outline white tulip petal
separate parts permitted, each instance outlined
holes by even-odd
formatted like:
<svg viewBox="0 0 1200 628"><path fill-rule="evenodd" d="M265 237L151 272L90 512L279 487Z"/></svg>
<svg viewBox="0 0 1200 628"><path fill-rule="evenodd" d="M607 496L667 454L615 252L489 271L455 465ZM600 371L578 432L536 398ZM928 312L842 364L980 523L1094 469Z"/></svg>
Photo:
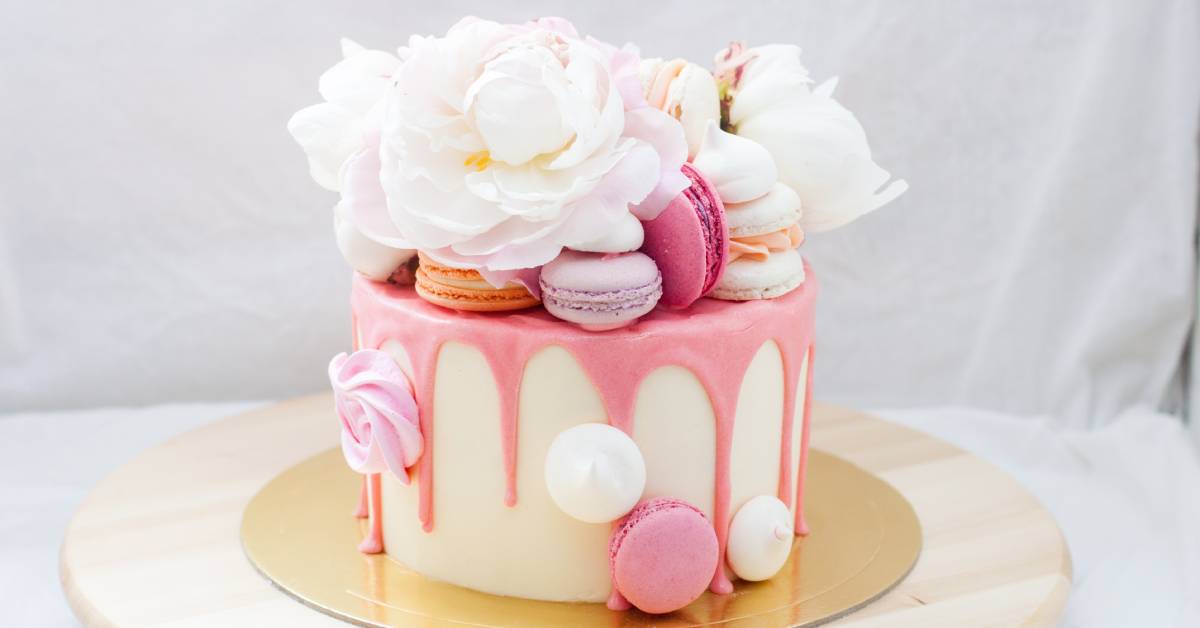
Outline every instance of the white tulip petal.
<svg viewBox="0 0 1200 628"><path fill-rule="evenodd" d="M854 116L834 100L814 94L799 105L772 108L744 120L738 127L739 135L759 141L775 158L781 181L794 189L800 197L804 208L801 224L806 231L821 232L843 226L895 199L908 188L904 181L895 181L885 187L891 174L873 162L865 133Z"/></svg>
<svg viewBox="0 0 1200 628"><path fill-rule="evenodd" d="M802 226L806 231L819 232L842 226L891 201L908 189L903 180L889 182L891 175L873 161L865 131L852 113L831 97L838 83L836 76L813 88L807 71L800 62L800 49L794 46L778 45L746 49L735 45L718 55L718 74L733 88L729 120L735 126L737 135L758 142L771 154L778 169L780 181L793 189L801 199L803 207Z"/></svg>
<svg viewBox="0 0 1200 628"><path fill-rule="evenodd" d="M344 37L340 39L340 45L343 56L343 58L348 58L354 56L367 50L364 46L348 38Z"/></svg>

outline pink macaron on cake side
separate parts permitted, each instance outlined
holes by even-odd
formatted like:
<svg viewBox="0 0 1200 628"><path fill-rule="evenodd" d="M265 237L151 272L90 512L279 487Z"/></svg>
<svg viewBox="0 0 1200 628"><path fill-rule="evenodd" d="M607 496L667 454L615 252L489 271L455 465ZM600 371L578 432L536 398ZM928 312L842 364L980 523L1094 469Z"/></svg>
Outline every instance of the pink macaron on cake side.
<svg viewBox="0 0 1200 628"><path fill-rule="evenodd" d="M721 199L714 187L702 173L690 164L685 164L681 170L690 183L656 219L644 223L645 238L641 250L655 261L663 277L663 294L661 302L669 308L684 309L711 291L720 279L725 267L729 248L729 238L725 222L725 210Z"/></svg>
<svg viewBox="0 0 1200 628"><path fill-rule="evenodd" d="M617 525L610 539L609 554L613 591L608 603L609 609L620 610L633 606L647 613L668 613L684 607L700 597L708 587L719 560L719 544L711 523L699 509L681 500L670 498L655 498L638 505Z"/></svg>

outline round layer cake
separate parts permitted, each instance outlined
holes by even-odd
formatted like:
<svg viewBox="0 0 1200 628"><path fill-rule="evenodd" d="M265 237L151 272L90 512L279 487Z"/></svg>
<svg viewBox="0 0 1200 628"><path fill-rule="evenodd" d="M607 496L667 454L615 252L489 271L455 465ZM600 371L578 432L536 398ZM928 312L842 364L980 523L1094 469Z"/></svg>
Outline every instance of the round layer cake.
<svg viewBox="0 0 1200 628"><path fill-rule="evenodd" d="M544 467L549 444L563 431L584 423L606 423L630 435L645 461L645 489L640 499L669 498L693 504L713 525L721 558L711 580L714 591L730 591L725 558L730 519L742 504L760 495L776 496L791 509L797 534L805 531L802 508L804 458L806 451L816 282L810 271L802 286L780 298L738 303L703 298L685 310L657 309L629 327L596 334L561 322L540 309L506 315L443 310L419 298L412 288L354 277L352 303L356 349L380 349L392 355L413 384L424 450L407 484L384 472L380 492L383 546L387 553L422 575L489 593L542 600L604 602L612 593L609 545L614 523L585 523L560 511L546 487Z"/></svg>

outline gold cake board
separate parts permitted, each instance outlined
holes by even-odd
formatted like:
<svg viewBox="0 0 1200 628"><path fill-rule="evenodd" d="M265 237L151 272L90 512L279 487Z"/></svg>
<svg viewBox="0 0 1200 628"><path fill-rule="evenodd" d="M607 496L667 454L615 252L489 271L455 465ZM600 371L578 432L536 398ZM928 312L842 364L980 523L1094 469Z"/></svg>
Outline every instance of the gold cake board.
<svg viewBox="0 0 1200 628"><path fill-rule="evenodd" d="M490 595L427 579L386 555L366 556L355 550L367 523L348 515L357 500L361 477L348 469L339 450L329 450L295 466L271 481L247 506L241 531L243 546L252 563L278 587L309 606L349 622L367 626L508 626L548 627L673 626L813 626L855 610L889 590L909 572L920 552L921 530L914 511L903 496L885 482L836 456L815 450L810 453L807 515L812 534L797 540L790 559L776 577L761 583L738 582L732 595L722 596L707 593L689 606L668 615L652 616L635 611L614 613L601 604L543 602Z"/></svg>
<svg viewBox="0 0 1200 628"><path fill-rule="evenodd" d="M336 442L329 395L315 395L279 404L211 424L141 454L103 480L89 496L69 526L61 553L62 580L68 601L82 621L89 626L337 626L346 624L301 604L263 578L242 551L240 529L248 504L264 487L290 469L322 464L320 455ZM908 501L920 522L921 554L910 575L876 600L830 624L838 626L916 626L1053 625L1066 603L1072 569L1068 550L1052 517L1009 476L968 453L924 434L852 410L816 404L813 421L813 444L835 457L812 456L810 518L814 531L799 550L800 590L805 590L804 572L829 524L819 505L818 457L838 465L840 458L885 481ZM309 547L293 547L292 560L313 572L322 568ZM360 523L347 516L344 500L330 513L354 536ZM725 598L727 607L758 591L740 582L739 592ZM756 587L769 588L793 581L782 576ZM812 609L823 603L819 594L799 607ZM403 568L389 561L387 569L403 574ZM494 616L490 625L505 625L503 616ZM367 561L355 554L360 573ZM421 587L448 587L422 580ZM412 623L430 625L429 617ZM608 625L628 625L623 618Z"/></svg>

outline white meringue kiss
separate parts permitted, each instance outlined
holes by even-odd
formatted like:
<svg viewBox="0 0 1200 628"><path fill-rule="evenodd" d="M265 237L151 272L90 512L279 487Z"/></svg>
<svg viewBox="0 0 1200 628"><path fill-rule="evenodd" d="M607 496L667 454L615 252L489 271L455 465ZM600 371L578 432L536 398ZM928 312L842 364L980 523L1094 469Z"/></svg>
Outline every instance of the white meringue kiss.
<svg viewBox="0 0 1200 628"><path fill-rule="evenodd" d="M723 202L728 204L747 202L767 194L779 178L775 163L770 153L755 141L723 131L715 121L709 121L702 145L692 163L716 188Z"/></svg>
<svg viewBox="0 0 1200 628"><path fill-rule="evenodd" d="M631 214L625 214L613 225L598 237L592 240L573 245L572 250L586 252L615 253L640 250L644 240L644 231L641 221Z"/></svg>
<svg viewBox="0 0 1200 628"><path fill-rule="evenodd" d="M769 579L776 574L787 560L792 549L794 538L790 509L780 500L774 496L760 495L749 500L738 510L729 527L727 546L727 560L734 573L743 580L758 581Z"/></svg>
<svg viewBox="0 0 1200 628"><path fill-rule="evenodd" d="M645 487L646 473L644 460L634 441L620 429L601 423L587 423L564 430L552 442L546 454L544 472L548 492L558 507L569 516L588 523L601 523L615 520L627 514L639 501Z"/></svg>

